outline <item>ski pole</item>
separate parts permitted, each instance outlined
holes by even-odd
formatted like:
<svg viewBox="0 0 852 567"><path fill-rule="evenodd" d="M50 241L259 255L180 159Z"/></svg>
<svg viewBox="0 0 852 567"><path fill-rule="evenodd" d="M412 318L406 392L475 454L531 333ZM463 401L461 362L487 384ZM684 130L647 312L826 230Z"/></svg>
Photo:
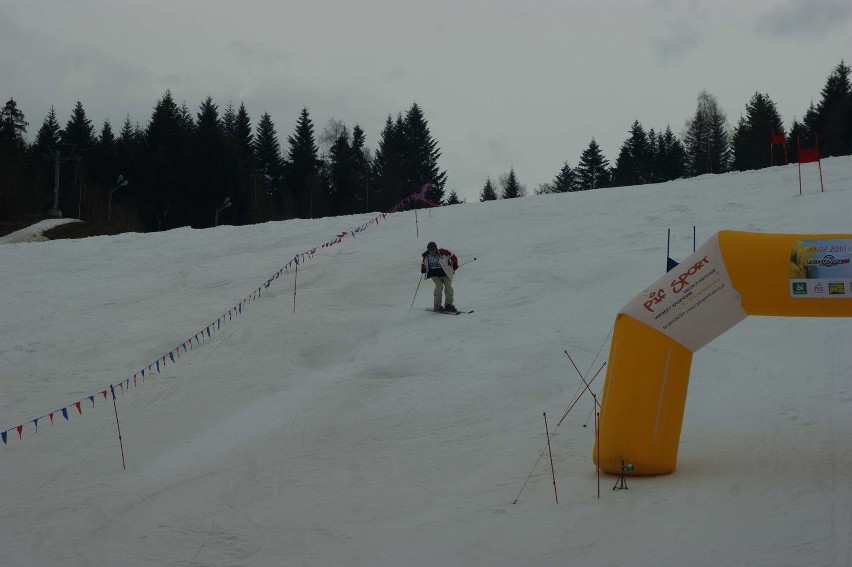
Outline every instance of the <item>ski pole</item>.
<svg viewBox="0 0 852 567"><path fill-rule="evenodd" d="M468 263L475 261L476 261L476 257L472 258L474 259L465 262L459 265L458 267L460 267L467 264Z"/></svg>
<svg viewBox="0 0 852 567"><path fill-rule="evenodd" d="M420 285L425 277L421 277L419 278L417 287L415 291L414 297L412 301L411 305L409 309L409 314L412 309L416 298L417 293L419 290Z"/></svg>

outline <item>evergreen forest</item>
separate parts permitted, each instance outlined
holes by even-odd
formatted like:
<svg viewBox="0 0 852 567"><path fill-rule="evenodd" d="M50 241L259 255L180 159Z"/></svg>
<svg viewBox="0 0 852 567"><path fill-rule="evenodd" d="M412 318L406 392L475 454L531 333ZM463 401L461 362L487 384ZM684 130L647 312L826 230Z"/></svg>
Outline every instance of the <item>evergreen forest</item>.
<svg viewBox="0 0 852 567"><path fill-rule="evenodd" d="M167 91L156 101L146 124L135 123L128 114L120 124L93 125L79 100L67 118L60 118L53 106L36 128L11 97L0 110L0 223L56 216L119 226L123 230L154 231L186 226L201 228L222 224L242 225L277 220L385 211L429 182L427 201L439 205L460 203L457 191L448 188L448 172L440 168L440 143L432 136L424 110L415 102L406 111L388 115L373 149L367 147L365 129L332 119L319 131L306 107L300 111L294 131L282 138L268 112L254 125L244 104L221 107L209 96L193 109ZM568 159L556 166L553 181L535 188L536 195L655 183L707 174L758 169L798 161L798 148L819 148L820 157L852 155L852 89L849 66L841 60L825 81L818 98L787 128L770 95L758 92L747 102L733 125L710 91L698 93L695 114L688 118L682 131L647 128L637 119L631 124L614 162L605 157L594 137L571 167ZM494 181L485 171L479 201L521 197L529 193L510 164Z"/></svg>

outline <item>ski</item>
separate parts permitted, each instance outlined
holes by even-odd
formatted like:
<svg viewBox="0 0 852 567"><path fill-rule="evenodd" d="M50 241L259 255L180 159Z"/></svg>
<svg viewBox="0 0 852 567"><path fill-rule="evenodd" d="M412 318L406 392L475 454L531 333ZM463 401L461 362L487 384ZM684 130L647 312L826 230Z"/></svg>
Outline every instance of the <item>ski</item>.
<svg viewBox="0 0 852 567"><path fill-rule="evenodd" d="M435 311L432 309L426 309L426 311L436 313L450 315L455 315L470 314L474 312L474 310L464 311L454 311L456 312L448 311Z"/></svg>

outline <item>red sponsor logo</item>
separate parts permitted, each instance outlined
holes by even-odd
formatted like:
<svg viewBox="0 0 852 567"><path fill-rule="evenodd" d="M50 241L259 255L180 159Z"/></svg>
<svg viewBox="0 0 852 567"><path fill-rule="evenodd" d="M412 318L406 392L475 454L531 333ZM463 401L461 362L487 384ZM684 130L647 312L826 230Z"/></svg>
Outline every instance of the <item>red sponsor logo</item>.
<svg viewBox="0 0 852 567"><path fill-rule="evenodd" d="M709 264L709 258L706 256L681 273L675 280L670 283L671 291L676 294L680 293L685 287L691 283L691 278ZM647 300L642 304L649 312L654 313L653 305L654 306L662 302L666 297L666 291L661 288L650 293Z"/></svg>

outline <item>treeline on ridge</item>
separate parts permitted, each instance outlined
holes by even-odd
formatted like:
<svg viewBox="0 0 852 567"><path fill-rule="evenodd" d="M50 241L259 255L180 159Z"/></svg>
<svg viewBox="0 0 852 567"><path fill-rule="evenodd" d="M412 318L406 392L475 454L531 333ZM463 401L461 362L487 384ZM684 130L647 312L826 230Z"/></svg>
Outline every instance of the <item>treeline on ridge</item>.
<svg viewBox="0 0 852 567"><path fill-rule="evenodd" d="M351 128L332 118L318 136L307 108L303 108L283 148L271 116L265 112L254 127L244 104L229 104L222 112L210 96L193 113L184 102L180 107L168 90L157 101L145 128L126 117L117 135L108 119L97 132L79 100L63 129L52 107L29 145L24 138L29 124L13 98L0 111L0 221L50 214L97 222L120 222L137 230L161 230L180 226L207 227L217 223L247 224L276 220L383 211L430 181L428 200L436 205L460 203L456 190L447 192L448 174L437 165L442 152L431 133L423 110L415 102L406 112L388 116L374 151L366 146L366 134L358 123ZM852 155L852 90L849 67L841 60L824 83L818 104L811 103L800 120L794 118L788 130L769 94L754 93L733 128L713 95L703 90L698 96L696 110L679 136L668 126L658 132L634 121L614 163L610 164L593 137L573 168L565 161L551 182L540 185L534 193L555 193L654 183L712 173L749 170L798 161L797 144L812 148L818 136L821 157ZM512 167L494 181L487 175L479 193L480 201L524 196L527 192ZM773 134L783 139L783 144L770 144Z"/></svg>

